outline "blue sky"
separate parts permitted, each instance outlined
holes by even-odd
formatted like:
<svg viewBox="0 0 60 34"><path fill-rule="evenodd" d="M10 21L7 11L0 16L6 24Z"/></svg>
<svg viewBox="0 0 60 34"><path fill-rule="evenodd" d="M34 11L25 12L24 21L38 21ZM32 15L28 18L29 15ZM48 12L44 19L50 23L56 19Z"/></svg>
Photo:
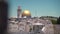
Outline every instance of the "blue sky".
<svg viewBox="0 0 60 34"><path fill-rule="evenodd" d="M29 10L31 13L32 17L36 16L40 17L41 16L53 16L57 17L60 16L60 0L9 0L10 7L9 10L9 17L17 17L17 10L18 6L21 6L22 12L25 10Z"/></svg>

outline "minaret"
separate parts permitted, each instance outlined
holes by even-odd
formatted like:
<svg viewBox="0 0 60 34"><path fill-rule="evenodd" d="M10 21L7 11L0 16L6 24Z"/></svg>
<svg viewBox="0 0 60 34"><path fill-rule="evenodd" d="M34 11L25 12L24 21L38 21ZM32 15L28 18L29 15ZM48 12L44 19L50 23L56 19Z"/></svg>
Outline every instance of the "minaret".
<svg viewBox="0 0 60 34"><path fill-rule="evenodd" d="M18 7L17 14L17 18L21 18L21 9L19 5Z"/></svg>

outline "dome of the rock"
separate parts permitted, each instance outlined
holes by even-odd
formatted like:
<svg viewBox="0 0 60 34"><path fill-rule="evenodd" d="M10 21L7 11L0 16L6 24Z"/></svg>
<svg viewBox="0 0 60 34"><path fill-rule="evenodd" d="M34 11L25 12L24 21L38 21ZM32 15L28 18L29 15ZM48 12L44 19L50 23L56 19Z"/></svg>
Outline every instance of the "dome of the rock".
<svg viewBox="0 0 60 34"><path fill-rule="evenodd" d="M31 14L29 10L24 10L22 14L22 16L31 16Z"/></svg>

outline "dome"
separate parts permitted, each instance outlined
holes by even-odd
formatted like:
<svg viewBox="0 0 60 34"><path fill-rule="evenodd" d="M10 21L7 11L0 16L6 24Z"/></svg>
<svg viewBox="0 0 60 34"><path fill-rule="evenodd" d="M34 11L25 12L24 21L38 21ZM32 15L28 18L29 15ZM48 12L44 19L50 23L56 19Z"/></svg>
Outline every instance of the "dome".
<svg viewBox="0 0 60 34"><path fill-rule="evenodd" d="M31 16L31 14L29 10L24 10L22 14L22 16Z"/></svg>

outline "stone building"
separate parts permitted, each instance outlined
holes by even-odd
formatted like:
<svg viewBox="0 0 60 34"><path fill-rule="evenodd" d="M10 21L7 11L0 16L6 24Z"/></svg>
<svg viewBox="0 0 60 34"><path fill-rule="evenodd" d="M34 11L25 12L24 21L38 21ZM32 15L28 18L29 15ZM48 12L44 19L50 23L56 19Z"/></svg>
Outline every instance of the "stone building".
<svg viewBox="0 0 60 34"><path fill-rule="evenodd" d="M13 19L8 20L8 31L11 32L37 32L37 30L41 30L38 32L44 32L45 33L46 32L47 33L48 30L52 30L48 32L50 32L54 31L52 24L50 20L45 20L38 18L20 18L20 20L19 24L17 18L13 18ZM46 29L49 28L52 27L51 29ZM12 20L13 20L13 21L12 22ZM47 30L47 31L46 31L46 30Z"/></svg>

